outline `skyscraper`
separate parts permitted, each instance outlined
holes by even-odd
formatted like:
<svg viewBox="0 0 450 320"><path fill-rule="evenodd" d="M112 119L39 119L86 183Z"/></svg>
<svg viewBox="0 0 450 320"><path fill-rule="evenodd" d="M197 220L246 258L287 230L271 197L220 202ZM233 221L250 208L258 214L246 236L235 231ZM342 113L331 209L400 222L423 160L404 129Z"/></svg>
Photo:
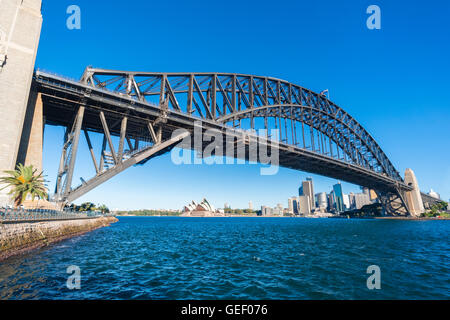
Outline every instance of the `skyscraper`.
<svg viewBox="0 0 450 320"><path fill-rule="evenodd" d="M328 205L327 196L328 195L324 192L323 192L316 194L317 204L317 206L321 209L326 209Z"/></svg>
<svg viewBox="0 0 450 320"><path fill-rule="evenodd" d="M340 213L343 212L344 212L344 204L343 197L342 186L340 182L339 182L333 186L334 197L335 199L335 204L336 212Z"/></svg>
<svg viewBox="0 0 450 320"><path fill-rule="evenodd" d="M309 215L311 212L311 202L309 196L303 195L301 196L299 196L299 213L302 215Z"/></svg>
<svg viewBox="0 0 450 320"><path fill-rule="evenodd" d="M289 213L294 213L294 203L295 197L292 197L288 199L288 209Z"/></svg>
<svg viewBox="0 0 450 320"><path fill-rule="evenodd" d="M314 193L313 182L311 177L309 177L305 179L307 180L305 181L303 181L302 184L299 189L299 196L307 196L309 197L310 205L310 212L314 207L315 209L315 200Z"/></svg>

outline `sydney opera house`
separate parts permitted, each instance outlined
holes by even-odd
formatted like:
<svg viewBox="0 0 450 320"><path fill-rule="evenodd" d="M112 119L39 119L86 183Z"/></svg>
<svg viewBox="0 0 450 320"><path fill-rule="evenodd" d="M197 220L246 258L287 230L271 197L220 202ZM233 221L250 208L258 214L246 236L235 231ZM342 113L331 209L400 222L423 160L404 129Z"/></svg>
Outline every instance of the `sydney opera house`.
<svg viewBox="0 0 450 320"><path fill-rule="evenodd" d="M184 207L182 211L181 216L203 217L216 216L224 216L224 213L218 210L216 210L205 198L199 203L195 203L197 202L193 201Z"/></svg>

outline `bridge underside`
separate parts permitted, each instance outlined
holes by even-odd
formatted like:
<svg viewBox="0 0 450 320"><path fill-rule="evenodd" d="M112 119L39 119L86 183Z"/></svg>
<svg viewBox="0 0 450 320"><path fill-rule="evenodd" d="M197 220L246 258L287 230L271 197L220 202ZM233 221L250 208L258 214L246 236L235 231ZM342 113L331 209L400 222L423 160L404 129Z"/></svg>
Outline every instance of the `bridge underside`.
<svg viewBox="0 0 450 320"><path fill-rule="evenodd" d="M202 119L187 113L171 110L165 105L155 105L104 90L89 87L82 84L40 74L34 81L36 90L42 94L43 110L46 124L66 127L66 132L55 194L55 200L62 202L70 202L132 165L144 163L153 157L169 151L190 133L191 138L200 121L202 132L207 135L212 130L222 136L223 141L231 141L235 147L233 157L255 161L250 157L251 139L262 141L270 147L276 148L279 154L279 166L309 172L345 181L375 190L384 206L389 214L409 214L404 199L404 193L412 189L399 180L355 163L350 163L329 155L323 154L291 144L287 141L275 141L258 136L239 127L226 126L222 123L213 119ZM84 137L89 147L96 173L94 177L82 182L78 187L72 188L72 179L79 140ZM97 158L88 133L97 133L103 135L103 143ZM196 149L193 139L188 142L184 141L183 148ZM204 140L200 145L203 151L212 142ZM173 134L178 129L184 129L186 134ZM245 153L238 152L239 147L244 147ZM228 150L222 149L220 154L225 155Z"/></svg>

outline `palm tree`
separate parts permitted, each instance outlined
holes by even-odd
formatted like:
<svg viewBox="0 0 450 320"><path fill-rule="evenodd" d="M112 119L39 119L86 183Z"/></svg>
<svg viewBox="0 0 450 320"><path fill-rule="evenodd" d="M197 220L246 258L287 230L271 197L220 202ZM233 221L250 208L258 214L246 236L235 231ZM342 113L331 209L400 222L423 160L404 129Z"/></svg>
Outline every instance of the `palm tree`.
<svg viewBox="0 0 450 320"><path fill-rule="evenodd" d="M45 181L43 176L43 172L36 174L37 169L33 169L33 165L27 166L20 164L18 164L16 170L3 171L10 176L0 177L0 183L6 184L6 186L0 190L2 190L8 187L12 187L8 194L13 195L14 199L14 203L15 207L20 206L24 201L28 195L31 195L33 201L36 197L39 199L43 199L47 198L47 190L45 186Z"/></svg>

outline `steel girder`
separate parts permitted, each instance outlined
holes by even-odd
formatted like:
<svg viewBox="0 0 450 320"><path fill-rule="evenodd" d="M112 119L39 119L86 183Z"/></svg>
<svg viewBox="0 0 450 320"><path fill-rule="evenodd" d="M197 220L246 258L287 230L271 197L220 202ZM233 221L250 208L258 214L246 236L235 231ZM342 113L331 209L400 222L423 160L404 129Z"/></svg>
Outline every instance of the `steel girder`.
<svg viewBox="0 0 450 320"><path fill-rule="evenodd" d="M100 154L100 163L97 162L92 142L90 138L88 130L83 129L83 121L86 107L83 105L79 105L71 130L66 129L65 140L64 142L53 200L62 203L66 203L71 202L101 184L128 168L134 165L144 163L151 158L164 153L168 151L185 137L189 135L189 132L184 132L163 141L162 136L162 125L155 122L146 122L148 131L145 135L149 137L150 142L145 146L139 146L139 139L135 138L133 143L127 133L128 116L124 115L119 122L109 114L102 111L98 111L98 119L103 129L103 141ZM83 131L93 164L96 173L94 177L85 180L81 178L82 184L72 189L72 180L77 157L78 148L81 131ZM120 123L120 132L118 144L114 142L110 130L111 127L116 127ZM128 150L124 150L126 142L128 146ZM158 128L156 132L154 126ZM112 119L107 120L107 117Z"/></svg>

